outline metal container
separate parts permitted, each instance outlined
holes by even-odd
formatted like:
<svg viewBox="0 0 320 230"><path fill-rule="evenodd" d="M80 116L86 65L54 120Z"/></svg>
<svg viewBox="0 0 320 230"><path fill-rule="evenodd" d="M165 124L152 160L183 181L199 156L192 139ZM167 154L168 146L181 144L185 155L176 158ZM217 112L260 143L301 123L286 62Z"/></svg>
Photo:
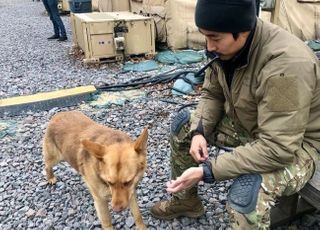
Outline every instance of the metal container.
<svg viewBox="0 0 320 230"><path fill-rule="evenodd" d="M92 4L91 0L69 0L69 3L70 11L74 13L85 13L92 12Z"/></svg>
<svg viewBox="0 0 320 230"><path fill-rule="evenodd" d="M108 16L109 15L114 18L117 22L117 26L122 27L125 31L121 33L121 29L118 33L117 37L124 37L124 55L128 56L133 55L149 54L152 55L155 53L155 39L154 22L151 17L147 17L129 12L125 11L120 12L108 12ZM114 29L117 31L117 28Z"/></svg>
<svg viewBox="0 0 320 230"><path fill-rule="evenodd" d="M141 55L150 56L155 54L155 41L154 24L152 18L134 14L129 12L94 12L90 13L71 14L71 19L73 39L74 45L80 47L83 51L85 55L84 62L93 62L116 61L122 60L125 57L136 55Z"/></svg>

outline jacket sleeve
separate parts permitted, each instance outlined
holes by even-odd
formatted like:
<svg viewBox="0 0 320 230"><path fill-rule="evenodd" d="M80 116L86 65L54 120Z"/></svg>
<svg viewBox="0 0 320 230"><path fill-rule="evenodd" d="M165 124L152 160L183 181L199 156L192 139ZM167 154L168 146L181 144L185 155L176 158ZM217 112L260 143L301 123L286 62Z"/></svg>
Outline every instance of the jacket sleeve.
<svg viewBox="0 0 320 230"><path fill-rule="evenodd" d="M295 61L290 60L290 64L284 62L288 60L280 59L269 63L259 72L257 88L255 94L257 105L257 128L256 139L254 142L235 148L231 154L225 154L218 156L216 160L212 160L212 163L214 175L217 180L223 180L237 177L242 174L257 173L264 173L280 169L293 162L295 153L300 149L304 138L304 134L309 118L309 112L311 107L311 103L316 84L315 63L299 59Z"/></svg>
<svg viewBox="0 0 320 230"><path fill-rule="evenodd" d="M218 81L218 77L216 71L213 69L216 67L210 67L206 72L204 81L201 93L200 101L197 107L191 126L190 131L195 131L200 124L200 119L201 119L204 135L206 136L210 135L213 131L217 123L221 119L224 109L224 102L225 100L222 88Z"/></svg>

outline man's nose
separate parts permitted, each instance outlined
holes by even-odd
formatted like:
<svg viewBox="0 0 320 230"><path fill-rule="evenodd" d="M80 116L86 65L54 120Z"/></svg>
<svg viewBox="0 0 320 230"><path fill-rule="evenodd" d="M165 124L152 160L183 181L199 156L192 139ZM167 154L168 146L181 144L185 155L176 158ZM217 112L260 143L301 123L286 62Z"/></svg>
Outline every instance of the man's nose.
<svg viewBox="0 0 320 230"><path fill-rule="evenodd" d="M217 50L215 42L213 42L209 40L207 40L207 49L209 52L213 52Z"/></svg>

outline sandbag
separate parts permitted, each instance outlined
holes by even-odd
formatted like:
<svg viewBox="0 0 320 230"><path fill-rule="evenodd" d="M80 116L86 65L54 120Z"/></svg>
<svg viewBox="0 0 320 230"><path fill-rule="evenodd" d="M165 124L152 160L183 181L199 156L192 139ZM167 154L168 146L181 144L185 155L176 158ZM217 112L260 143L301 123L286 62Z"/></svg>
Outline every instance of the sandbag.
<svg viewBox="0 0 320 230"><path fill-rule="evenodd" d="M298 37L303 40L311 40L319 38L319 31L320 19L320 3L303 3L296 1L290 0L292 1L281 0L280 5L279 19L278 24L285 29L294 34Z"/></svg>
<svg viewBox="0 0 320 230"><path fill-rule="evenodd" d="M131 72L129 71L136 72L146 72L158 69L159 67L158 63L153 60L146 60L138 63L128 62L126 62L123 66L123 72Z"/></svg>
<svg viewBox="0 0 320 230"><path fill-rule="evenodd" d="M205 57L202 53L192 50L179 50L174 52L169 50L167 51L160 52L155 56L155 60L165 64L188 64L195 63L203 61L203 60Z"/></svg>
<svg viewBox="0 0 320 230"><path fill-rule="evenodd" d="M166 43L167 47L172 50L188 48L197 49L203 49L205 46L205 41L204 36L199 33L197 28L194 22L194 15L196 0L141 0L131 0L131 11L140 14L153 17L154 19L156 31L156 41L162 43Z"/></svg>
<svg viewBox="0 0 320 230"><path fill-rule="evenodd" d="M168 0L166 8L166 17L167 39L167 44L170 49L180 49L188 47L188 42L187 38L188 28L192 28L189 30L197 30L194 19L196 0Z"/></svg>
<svg viewBox="0 0 320 230"><path fill-rule="evenodd" d="M92 7L92 11L99 11L99 1L101 0L93 0L91 1Z"/></svg>
<svg viewBox="0 0 320 230"><path fill-rule="evenodd" d="M130 1L128 0L112 0L112 11L130 11Z"/></svg>
<svg viewBox="0 0 320 230"><path fill-rule="evenodd" d="M320 2L320 0L298 0L298 2L305 3L309 3Z"/></svg>
<svg viewBox="0 0 320 230"><path fill-rule="evenodd" d="M158 15L154 15L152 16L153 18L155 23L156 35L156 41L162 43L166 43L167 41L167 32L165 18L162 17Z"/></svg>
<svg viewBox="0 0 320 230"><path fill-rule="evenodd" d="M200 33L198 29L192 26L187 28L187 47L190 49L198 50L202 50L205 49L206 45L205 37L204 35Z"/></svg>
<svg viewBox="0 0 320 230"><path fill-rule="evenodd" d="M100 12L107 12L124 11L130 11L130 1L128 0L99 0L98 7Z"/></svg>
<svg viewBox="0 0 320 230"><path fill-rule="evenodd" d="M131 12L139 14L142 14L143 10L143 5L142 1L144 0L130 0L130 4Z"/></svg>
<svg viewBox="0 0 320 230"><path fill-rule="evenodd" d="M147 16L153 17L155 23L156 37L156 41L162 43L166 43L167 41L167 33L165 17L166 17L166 4L167 0L143 0L141 13Z"/></svg>

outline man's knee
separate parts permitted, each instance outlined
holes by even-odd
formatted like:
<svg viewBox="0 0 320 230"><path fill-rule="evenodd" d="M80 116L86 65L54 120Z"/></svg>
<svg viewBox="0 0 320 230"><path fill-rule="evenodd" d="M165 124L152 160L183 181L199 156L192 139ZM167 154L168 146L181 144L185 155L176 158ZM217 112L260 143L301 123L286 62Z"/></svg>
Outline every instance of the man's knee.
<svg viewBox="0 0 320 230"><path fill-rule="evenodd" d="M171 157L172 165L188 165L189 167L193 166L195 162L194 161L190 154L188 154L190 148L191 140L189 133L190 129L190 124L191 114L189 110L181 110L174 118L171 123L170 138Z"/></svg>
<svg viewBox="0 0 320 230"><path fill-rule="evenodd" d="M262 179L261 175L255 174L251 175L244 175L237 178L234 182L229 191L228 198L228 202L227 209L229 213L230 220L230 224L233 229L261 229L268 228L270 224L270 209L271 209L269 197L266 193L265 195L261 186Z"/></svg>
<svg viewBox="0 0 320 230"><path fill-rule="evenodd" d="M228 195L228 200L230 207L238 211L238 212L246 214L252 212L256 207L257 202L258 198L258 194L261 186L262 179L261 175L257 174L246 174L248 175L243 175L234 180L233 184L230 188Z"/></svg>
<svg viewBox="0 0 320 230"><path fill-rule="evenodd" d="M191 114L189 110L185 109L178 112L178 113L173 119L171 123L170 136L171 139L176 142L184 142L189 140L187 139L191 139L188 136L190 129L190 122Z"/></svg>

